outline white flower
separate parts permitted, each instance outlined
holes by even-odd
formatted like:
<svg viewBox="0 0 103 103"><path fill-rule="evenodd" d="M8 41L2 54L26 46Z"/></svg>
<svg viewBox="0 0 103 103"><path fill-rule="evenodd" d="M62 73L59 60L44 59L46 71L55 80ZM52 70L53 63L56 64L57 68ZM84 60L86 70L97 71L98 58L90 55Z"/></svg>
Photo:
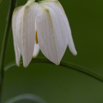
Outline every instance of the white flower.
<svg viewBox="0 0 103 103"><path fill-rule="evenodd" d="M57 65L59 65L62 58L66 50L67 46L68 45L71 52L75 55L77 54L73 41L71 33L71 31L68 20L64 11L60 3L56 0L47 0L41 1L38 3L33 0L29 0L24 6L19 7L14 10L12 22L13 35L14 41L14 45L16 58L16 62L19 67L20 58L22 54L24 68L25 67L27 67L31 60L34 54L34 57L38 54L39 50L39 48L46 57L51 61Z"/></svg>

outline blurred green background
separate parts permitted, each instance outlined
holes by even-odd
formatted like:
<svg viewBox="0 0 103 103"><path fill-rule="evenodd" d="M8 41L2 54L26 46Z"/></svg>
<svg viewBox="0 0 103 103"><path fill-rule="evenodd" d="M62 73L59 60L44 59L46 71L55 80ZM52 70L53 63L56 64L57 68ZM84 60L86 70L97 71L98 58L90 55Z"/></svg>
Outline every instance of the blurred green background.
<svg viewBox="0 0 103 103"><path fill-rule="evenodd" d="M14 67L7 71L6 73L4 86L4 90L3 101L5 101L11 98L20 94L27 93L32 93L37 95L41 97L49 103L103 103L103 83L100 82L94 79L83 74L70 69L67 69L53 65L47 64L30 64L27 68L19 67ZM73 37L78 54L77 56L73 56L70 52L68 48L67 49L65 54L62 60L70 62L87 68L87 69L97 73L102 76L103 76L103 0L59 0L63 6L69 20L71 26ZM5 0L0 8L0 49L1 47L4 33L5 27L8 8L10 0ZM6 64L11 63L9 62L15 61L14 50L13 45L12 30L11 30L9 39L7 55ZM26 0L18 0L18 6L23 5L28 1ZM38 57L42 57L45 58L41 52L40 52L38 56ZM31 103L33 102L25 101L21 102L18 103Z"/></svg>

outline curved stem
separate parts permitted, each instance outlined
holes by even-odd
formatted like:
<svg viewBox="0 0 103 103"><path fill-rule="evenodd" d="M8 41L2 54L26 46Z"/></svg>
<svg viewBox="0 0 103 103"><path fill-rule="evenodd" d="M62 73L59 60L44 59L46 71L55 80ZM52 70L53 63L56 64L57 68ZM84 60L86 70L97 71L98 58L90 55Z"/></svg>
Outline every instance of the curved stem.
<svg viewBox="0 0 103 103"><path fill-rule="evenodd" d="M20 102L20 100L27 100L32 101L38 103L48 103L42 99L43 98L36 96L38 95L30 94L24 94L20 95L10 99L4 103L11 103Z"/></svg>
<svg viewBox="0 0 103 103"><path fill-rule="evenodd" d="M3 88L4 74L4 70L5 62L6 54L7 46L9 35L11 24L12 14L15 7L16 3L17 0L11 0L10 3L8 14L7 20L6 27L4 35L3 42L1 50L1 54L0 63L0 77L1 75L0 80L0 84L3 86L0 86L0 103L1 103L1 97Z"/></svg>
<svg viewBox="0 0 103 103"><path fill-rule="evenodd" d="M71 63L62 61L60 65L59 66L69 69L71 69L79 72L89 76L99 81L103 82L103 77L87 69L83 67L81 67ZM41 58L37 58L35 59L34 59L30 62L33 63L46 63L49 64L47 63L54 65L56 64L54 64L48 60L46 59ZM15 62L14 62L10 64L5 68L5 72L6 71L11 68L17 65L16 64ZM22 65L22 62L21 63Z"/></svg>

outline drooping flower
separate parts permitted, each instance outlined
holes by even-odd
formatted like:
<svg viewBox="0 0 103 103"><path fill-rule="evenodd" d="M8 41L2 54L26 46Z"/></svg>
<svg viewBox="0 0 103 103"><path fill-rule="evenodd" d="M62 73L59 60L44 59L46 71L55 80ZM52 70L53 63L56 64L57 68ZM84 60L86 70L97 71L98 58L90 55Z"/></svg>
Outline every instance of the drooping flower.
<svg viewBox="0 0 103 103"><path fill-rule="evenodd" d="M70 50L74 55L78 55L77 54L73 41L71 33L71 31L68 20L62 6L61 5L58 0L46 0L38 2L38 3L33 0L28 0L28 2L23 6L19 7L15 9L13 14L12 25L14 42L14 46L16 58L16 62L19 67L19 65L21 55L23 59L23 63L24 67L27 67L32 59L33 55L34 57L38 54L39 50L40 49L45 56L51 61L57 65L59 65L62 58L66 50L66 49L68 45Z"/></svg>

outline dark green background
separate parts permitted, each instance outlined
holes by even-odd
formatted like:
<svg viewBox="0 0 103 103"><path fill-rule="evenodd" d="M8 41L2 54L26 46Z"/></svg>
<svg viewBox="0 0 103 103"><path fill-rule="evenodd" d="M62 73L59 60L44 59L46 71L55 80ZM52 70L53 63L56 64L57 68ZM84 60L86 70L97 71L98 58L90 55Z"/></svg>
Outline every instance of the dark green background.
<svg viewBox="0 0 103 103"><path fill-rule="evenodd" d="M32 93L37 95L41 97L49 103L103 103L103 83L100 82L94 79L83 74L77 72L70 69L67 69L53 65L45 64L31 64L26 68L20 67L16 67L12 68L6 72L5 82L4 87L4 94L3 99L4 101L9 99L20 94L27 93ZM73 37L78 54L77 56L73 56L70 52L68 48L62 60L77 64L87 68L87 69L97 73L102 76L103 76L103 0L60 0L60 1L64 8L68 18L69 19L72 31ZM1 48L5 28L6 20L7 13L10 0L5 0L1 6L0 9L0 46ZM7 64L15 60L13 44L12 31L10 33L7 55L6 64ZM27 0L18 0L18 7L19 5L23 5L25 4ZM41 52L40 52L38 57L42 57L45 58ZM20 103L33 103L31 102L23 102L23 101Z"/></svg>

